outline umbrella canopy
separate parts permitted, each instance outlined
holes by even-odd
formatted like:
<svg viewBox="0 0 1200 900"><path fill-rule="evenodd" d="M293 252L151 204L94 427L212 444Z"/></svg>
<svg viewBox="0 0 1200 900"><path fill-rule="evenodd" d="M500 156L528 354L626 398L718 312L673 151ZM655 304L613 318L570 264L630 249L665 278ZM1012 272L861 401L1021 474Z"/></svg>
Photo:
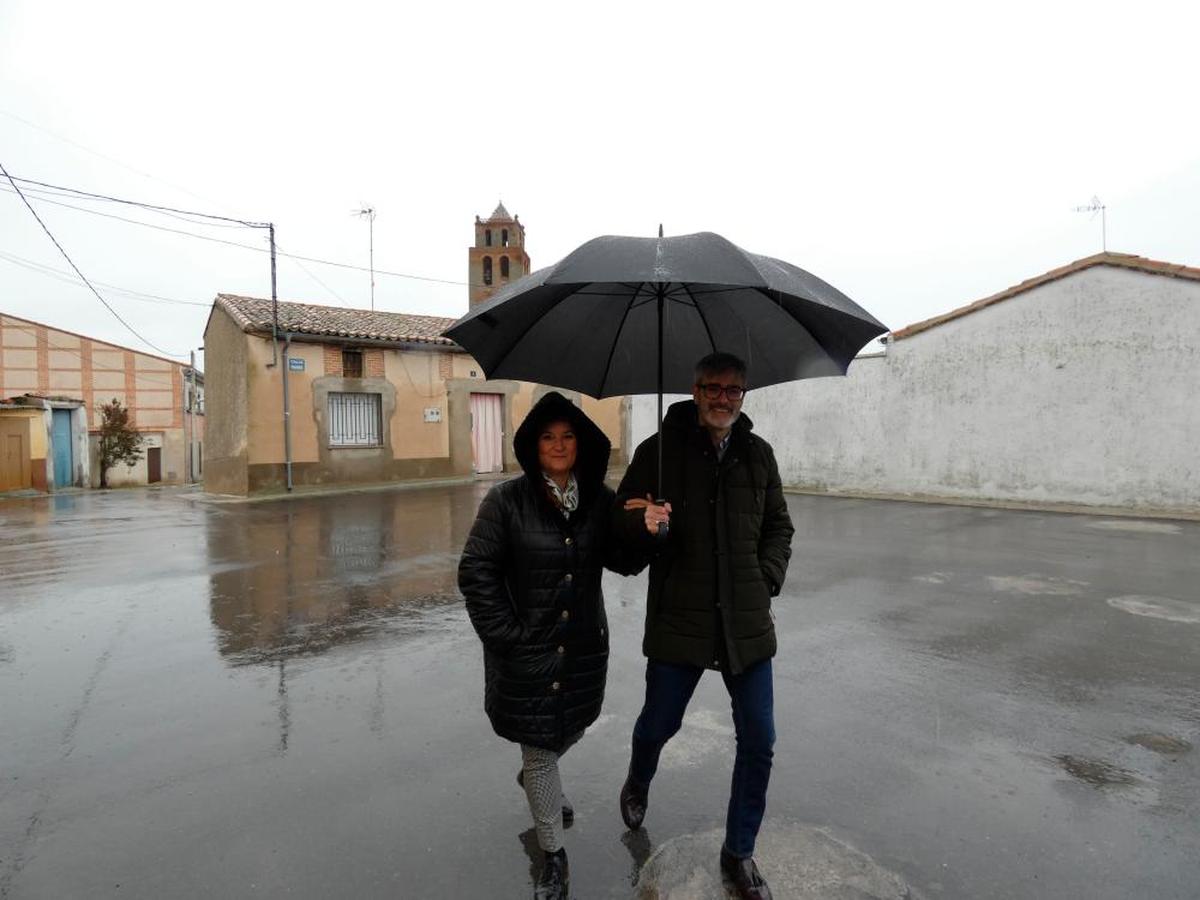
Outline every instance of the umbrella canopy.
<svg viewBox="0 0 1200 900"><path fill-rule="evenodd" d="M851 360L865 344L888 329L832 285L789 263L745 251L717 234L699 233L685 236L650 238L603 236L587 242L559 262L514 282L468 313L444 333L475 357L489 378L512 378L574 389L597 398L654 392L690 393L695 362L713 351L731 352L748 363L748 388L819 376L844 375Z"/></svg>

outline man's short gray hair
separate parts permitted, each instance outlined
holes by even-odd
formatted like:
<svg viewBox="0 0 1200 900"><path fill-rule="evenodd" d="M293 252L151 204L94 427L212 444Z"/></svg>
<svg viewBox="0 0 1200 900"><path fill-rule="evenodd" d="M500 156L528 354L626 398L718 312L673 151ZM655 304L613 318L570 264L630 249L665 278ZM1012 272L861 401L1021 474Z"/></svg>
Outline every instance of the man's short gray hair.
<svg viewBox="0 0 1200 900"><path fill-rule="evenodd" d="M705 377L729 371L735 372L745 382L747 375L747 367L745 362L734 354L723 352L715 352L705 356L696 364L694 376L696 384L700 384Z"/></svg>

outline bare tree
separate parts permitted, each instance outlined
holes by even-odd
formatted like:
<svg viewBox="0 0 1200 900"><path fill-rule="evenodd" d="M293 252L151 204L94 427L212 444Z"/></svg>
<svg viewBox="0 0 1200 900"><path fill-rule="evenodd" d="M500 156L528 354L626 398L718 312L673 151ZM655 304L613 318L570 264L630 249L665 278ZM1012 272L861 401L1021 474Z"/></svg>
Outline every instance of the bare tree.
<svg viewBox="0 0 1200 900"><path fill-rule="evenodd" d="M102 417L99 446L100 488L107 487L107 471L119 462L129 466L136 464L142 457L141 446L145 438L130 425L130 411L114 397L111 402L101 405Z"/></svg>

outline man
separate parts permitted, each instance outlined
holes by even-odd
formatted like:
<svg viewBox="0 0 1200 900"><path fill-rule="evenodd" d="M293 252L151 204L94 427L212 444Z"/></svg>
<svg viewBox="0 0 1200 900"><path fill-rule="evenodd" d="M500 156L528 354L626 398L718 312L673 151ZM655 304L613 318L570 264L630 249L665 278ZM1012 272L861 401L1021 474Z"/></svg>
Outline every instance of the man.
<svg viewBox="0 0 1200 900"><path fill-rule="evenodd" d="M692 400L672 404L662 422L663 484L658 491L658 434L641 443L620 486L614 514L617 532L627 544L657 549L651 564L643 651L647 658L645 702L634 728L630 769L620 796L620 811L628 828L639 829L648 808L650 787L663 746L678 730L695 687L706 669L719 670L731 697L737 745L720 867L741 899L770 900L771 893L753 860L755 842L764 812L774 744L772 657L777 649L770 600L779 593L785 577L793 532L773 451L765 441L751 433L752 423L741 412L746 382L746 365L734 355L714 352L696 365ZM661 522L669 525L665 539L656 536ZM643 502L656 497L661 505Z"/></svg>

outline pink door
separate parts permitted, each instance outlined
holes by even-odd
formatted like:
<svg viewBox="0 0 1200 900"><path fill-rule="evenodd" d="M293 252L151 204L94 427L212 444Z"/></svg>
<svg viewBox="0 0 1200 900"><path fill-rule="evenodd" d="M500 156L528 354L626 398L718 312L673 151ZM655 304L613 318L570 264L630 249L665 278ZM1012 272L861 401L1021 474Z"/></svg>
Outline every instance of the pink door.
<svg viewBox="0 0 1200 900"><path fill-rule="evenodd" d="M501 472L503 467L502 442L502 397L498 394L472 393L470 397L471 405L471 431L474 466L477 473Z"/></svg>

